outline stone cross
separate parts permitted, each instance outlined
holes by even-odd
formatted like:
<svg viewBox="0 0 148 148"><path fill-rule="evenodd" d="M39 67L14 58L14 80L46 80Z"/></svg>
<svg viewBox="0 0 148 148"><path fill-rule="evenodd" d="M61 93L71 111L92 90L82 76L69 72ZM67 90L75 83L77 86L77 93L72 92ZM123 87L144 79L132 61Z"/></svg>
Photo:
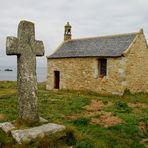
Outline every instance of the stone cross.
<svg viewBox="0 0 148 148"><path fill-rule="evenodd" d="M35 40L35 31L34 24L31 22L26 21L22 21L19 23L18 30L18 37L7 37L6 44L6 54L9 55L17 55L17 73L18 93L18 103L19 119L28 123L35 123L39 122L39 118L37 102L37 86L36 67L36 56L43 56L44 54L44 46L42 41Z"/></svg>

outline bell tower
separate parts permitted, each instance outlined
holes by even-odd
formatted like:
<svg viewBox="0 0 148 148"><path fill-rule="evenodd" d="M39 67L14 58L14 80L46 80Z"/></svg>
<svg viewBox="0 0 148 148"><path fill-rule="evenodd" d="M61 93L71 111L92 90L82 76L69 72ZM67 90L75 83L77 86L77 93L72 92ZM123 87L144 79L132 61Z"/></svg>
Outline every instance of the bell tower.
<svg viewBox="0 0 148 148"><path fill-rule="evenodd" d="M72 28L70 24L69 23L68 21L67 24L63 27L65 28L64 33L64 41L71 40L71 35L72 37L71 32L71 28Z"/></svg>

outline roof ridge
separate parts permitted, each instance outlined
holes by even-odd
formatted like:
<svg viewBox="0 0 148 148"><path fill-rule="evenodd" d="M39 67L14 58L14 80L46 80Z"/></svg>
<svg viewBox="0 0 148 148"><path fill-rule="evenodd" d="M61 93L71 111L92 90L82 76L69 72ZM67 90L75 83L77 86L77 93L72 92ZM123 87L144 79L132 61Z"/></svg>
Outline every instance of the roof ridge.
<svg viewBox="0 0 148 148"><path fill-rule="evenodd" d="M135 32L131 33L125 33L121 34L107 35L99 36L91 37L77 38L66 41L64 43L77 40L83 40L90 39L103 38L113 37L120 36L132 35L135 34L135 35L139 33L140 32Z"/></svg>

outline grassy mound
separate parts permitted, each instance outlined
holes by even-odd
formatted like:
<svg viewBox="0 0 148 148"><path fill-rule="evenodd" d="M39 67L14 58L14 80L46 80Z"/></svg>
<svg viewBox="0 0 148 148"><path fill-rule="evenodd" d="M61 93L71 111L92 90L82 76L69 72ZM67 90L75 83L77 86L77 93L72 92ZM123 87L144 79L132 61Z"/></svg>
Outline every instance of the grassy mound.
<svg viewBox="0 0 148 148"><path fill-rule="evenodd" d="M38 86L38 95L39 111L41 116L51 122L62 124L68 127L70 126L72 128L66 130L64 134L60 133L54 136L50 137L46 137L43 139L38 139L26 146L29 147L68 147L72 145L75 148L96 148L100 147L105 148L107 147L112 148L132 148L130 147L138 148L142 148L146 147L148 134L148 94L141 93L135 94L126 93L122 96L103 96L93 92L81 91L73 91L65 90L53 91L49 91L45 90L45 83L40 83ZM11 121L15 120L17 117L17 99L16 82L0 82L0 122ZM0 131L0 147L17 147L17 145L13 139L8 135Z"/></svg>

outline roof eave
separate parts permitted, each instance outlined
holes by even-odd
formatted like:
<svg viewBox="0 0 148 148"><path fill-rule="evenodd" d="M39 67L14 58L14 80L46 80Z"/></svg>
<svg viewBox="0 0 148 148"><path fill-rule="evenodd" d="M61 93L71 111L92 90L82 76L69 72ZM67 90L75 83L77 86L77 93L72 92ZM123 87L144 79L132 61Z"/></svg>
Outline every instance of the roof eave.
<svg viewBox="0 0 148 148"><path fill-rule="evenodd" d="M52 56L56 51L60 49L61 46L62 48L62 45L66 42L64 41L62 42L61 42L59 46L55 49L51 55L45 57L47 58L47 59L51 57L49 56Z"/></svg>
<svg viewBox="0 0 148 148"><path fill-rule="evenodd" d="M127 56L130 51L131 48L135 43L139 35L139 32L138 32L135 37L134 39L129 46L125 51L123 51L122 55L125 56Z"/></svg>
<svg viewBox="0 0 148 148"><path fill-rule="evenodd" d="M47 57L47 59L60 59L73 58L116 58L124 56L123 55L122 53L121 55L111 56L82 56L68 57Z"/></svg>

